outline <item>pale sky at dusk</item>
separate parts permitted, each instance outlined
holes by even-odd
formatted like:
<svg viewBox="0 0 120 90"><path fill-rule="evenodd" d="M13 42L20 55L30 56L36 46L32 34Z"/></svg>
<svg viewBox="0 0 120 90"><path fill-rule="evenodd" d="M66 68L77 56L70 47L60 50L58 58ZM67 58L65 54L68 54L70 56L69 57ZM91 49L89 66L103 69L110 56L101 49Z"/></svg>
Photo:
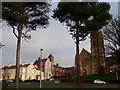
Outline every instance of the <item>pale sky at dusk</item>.
<svg viewBox="0 0 120 90"><path fill-rule="evenodd" d="M65 26L62 25L62 24L55 20L51 18L50 21L50 23L47 29L39 29L36 31L32 31L31 34L32 38L27 42L24 40L22 40L21 51L21 62L24 61L27 63L29 63L31 60L34 61L40 56L40 49L43 48L43 54L42 58L44 58L48 57L50 53L54 56L55 60L55 64L58 63L62 66L73 66L74 64L75 48L75 44L68 32L68 31ZM7 26L6 23L0 23L0 27L3 29L0 29L0 40L4 45L5 43L5 48L4 46L1 50L0 48L0 55L2 50L2 56L0 56L3 64L11 64L9 63L15 64L16 46L16 37L13 35L11 27ZM90 52L90 43L89 39L86 39L85 41L80 44L80 51L84 48L88 51ZM112 13L115 17L118 13L118 4L113 2L111 2L110 5L111 5L111 9L110 13ZM56 3L54 2L53 1L51 9L52 7L52 9L56 7Z"/></svg>

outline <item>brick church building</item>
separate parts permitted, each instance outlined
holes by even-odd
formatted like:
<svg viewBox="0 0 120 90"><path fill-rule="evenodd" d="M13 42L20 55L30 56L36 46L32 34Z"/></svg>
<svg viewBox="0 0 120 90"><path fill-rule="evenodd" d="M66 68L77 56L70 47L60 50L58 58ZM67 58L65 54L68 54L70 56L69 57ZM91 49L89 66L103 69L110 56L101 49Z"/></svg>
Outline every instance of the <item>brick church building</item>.
<svg viewBox="0 0 120 90"><path fill-rule="evenodd" d="M91 40L90 39L91 45L91 53L87 51L84 49L83 49L79 55L80 65L81 75L97 74L99 73L99 70L102 66L102 68L106 68L105 53L104 43L103 39L104 41L103 37L102 32L103 31L99 30L97 31L96 31L92 33L90 38Z"/></svg>

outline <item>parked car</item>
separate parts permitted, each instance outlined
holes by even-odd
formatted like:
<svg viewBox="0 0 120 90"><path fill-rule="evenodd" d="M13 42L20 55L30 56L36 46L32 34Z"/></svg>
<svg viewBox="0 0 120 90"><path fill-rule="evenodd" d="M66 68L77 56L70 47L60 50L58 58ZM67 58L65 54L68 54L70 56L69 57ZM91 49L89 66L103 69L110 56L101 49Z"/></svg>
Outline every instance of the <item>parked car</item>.
<svg viewBox="0 0 120 90"><path fill-rule="evenodd" d="M96 81L95 79L93 83L98 84L106 84L106 82L98 79L96 79Z"/></svg>
<svg viewBox="0 0 120 90"><path fill-rule="evenodd" d="M30 82L40 82L40 80L35 79L31 79L33 80L30 80Z"/></svg>
<svg viewBox="0 0 120 90"><path fill-rule="evenodd" d="M31 82L31 80L26 80L23 82Z"/></svg>
<svg viewBox="0 0 120 90"><path fill-rule="evenodd" d="M4 81L0 81L0 85L2 85L2 88L7 88L8 87L8 83Z"/></svg>

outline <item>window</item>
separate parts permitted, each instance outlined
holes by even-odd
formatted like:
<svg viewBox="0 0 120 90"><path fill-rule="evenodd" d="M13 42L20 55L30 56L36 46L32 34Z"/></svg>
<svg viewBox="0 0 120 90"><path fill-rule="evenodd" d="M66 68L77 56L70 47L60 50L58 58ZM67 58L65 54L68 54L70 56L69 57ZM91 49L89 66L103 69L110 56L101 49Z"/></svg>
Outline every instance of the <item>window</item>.
<svg viewBox="0 0 120 90"><path fill-rule="evenodd" d="M83 59L82 64L86 64L86 60L84 60Z"/></svg>
<svg viewBox="0 0 120 90"><path fill-rule="evenodd" d="M33 75L32 79L35 79Z"/></svg>
<svg viewBox="0 0 120 90"><path fill-rule="evenodd" d="M93 41L93 45L95 48L95 41Z"/></svg>
<svg viewBox="0 0 120 90"><path fill-rule="evenodd" d="M23 69L22 72L25 72L25 69Z"/></svg>
<svg viewBox="0 0 120 90"><path fill-rule="evenodd" d="M34 69L33 71L33 75L35 73Z"/></svg>
<svg viewBox="0 0 120 90"><path fill-rule="evenodd" d="M99 45L99 41L97 39L96 43L96 47L100 46Z"/></svg>
<svg viewBox="0 0 120 90"><path fill-rule="evenodd" d="M25 75L22 75L22 79L25 79Z"/></svg>

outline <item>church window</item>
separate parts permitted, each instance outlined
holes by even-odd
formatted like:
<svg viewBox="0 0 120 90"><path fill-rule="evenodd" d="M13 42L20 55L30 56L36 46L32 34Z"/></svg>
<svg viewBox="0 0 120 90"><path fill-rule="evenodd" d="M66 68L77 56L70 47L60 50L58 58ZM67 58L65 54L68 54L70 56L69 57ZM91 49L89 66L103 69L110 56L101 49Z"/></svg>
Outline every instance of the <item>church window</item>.
<svg viewBox="0 0 120 90"><path fill-rule="evenodd" d="M95 48L95 41L93 41L93 45Z"/></svg>
<svg viewBox="0 0 120 90"><path fill-rule="evenodd" d="M100 46L99 45L99 41L97 39L96 43L96 47Z"/></svg>
<svg viewBox="0 0 120 90"><path fill-rule="evenodd" d="M86 60L84 60L83 59L82 64L86 64Z"/></svg>

